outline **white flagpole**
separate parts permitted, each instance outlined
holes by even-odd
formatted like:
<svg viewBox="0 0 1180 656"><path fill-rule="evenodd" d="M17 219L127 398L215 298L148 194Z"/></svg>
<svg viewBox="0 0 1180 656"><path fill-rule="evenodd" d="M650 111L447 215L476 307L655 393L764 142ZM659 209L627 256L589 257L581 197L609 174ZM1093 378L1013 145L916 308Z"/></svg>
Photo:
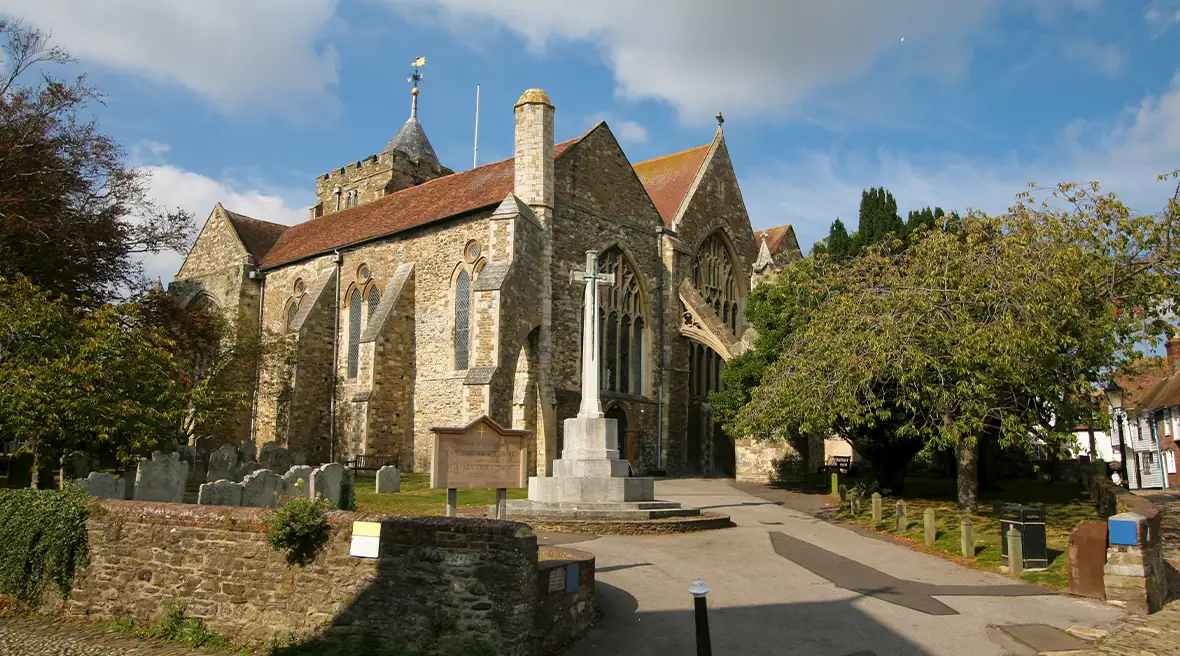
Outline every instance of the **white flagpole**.
<svg viewBox="0 0 1180 656"><path fill-rule="evenodd" d="M478 149L479 127L479 114L480 92L480 85L477 84L475 111L475 129L473 163L473 168L478 167Z"/></svg>

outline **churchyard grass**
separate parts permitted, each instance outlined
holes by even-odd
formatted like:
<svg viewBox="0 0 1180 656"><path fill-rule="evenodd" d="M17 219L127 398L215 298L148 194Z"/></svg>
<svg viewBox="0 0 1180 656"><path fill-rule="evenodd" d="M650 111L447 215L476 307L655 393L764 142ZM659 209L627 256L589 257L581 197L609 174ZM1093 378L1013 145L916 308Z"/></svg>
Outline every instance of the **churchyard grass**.
<svg viewBox="0 0 1180 656"><path fill-rule="evenodd" d="M426 473L402 473L401 478L401 493L376 495L374 475L358 475L356 479L356 511L361 512L406 515L445 515L446 489L430 489L430 476ZM470 512L462 512L464 508L484 508L495 503L495 489L459 489L458 494L458 506L462 515ZM527 490L523 488L508 489L508 499L527 499Z"/></svg>
<svg viewBox="0 0 1180 656"><path fill-rule="evenodd" d="M869 499L862 501L860 515L853 517L845 503L840 517L904 539L917 549L981 569L998 571L1002 563L1000 511L1004 505L1014 503L1043 507L1046 515L1046 536L1049 567L1044 571L1022 573L1021 580L1063 590L1068 584L1068 535L1081 520L1100 518L1084 492L1076 485L1035 481L999 481L1000 490L982 494L978 513L971 516L974 527L975 555L970 559L962 557L960 543L960 515L955 502L955 481L951 479L915 479L906 480L906 492L900 498L905 501L909 529L901 534L896 529L896 496L885 497L882 523L873 527ZM925 546L923 538L923 513L928 508L935 508L937 535L934 545Z"/></svg>

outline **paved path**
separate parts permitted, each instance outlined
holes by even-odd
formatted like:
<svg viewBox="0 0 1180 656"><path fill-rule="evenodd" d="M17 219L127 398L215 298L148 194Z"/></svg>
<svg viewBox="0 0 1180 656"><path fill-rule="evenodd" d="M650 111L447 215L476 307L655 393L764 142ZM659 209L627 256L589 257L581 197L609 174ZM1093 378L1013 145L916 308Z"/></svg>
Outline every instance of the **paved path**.
<svg viewBox="0 0 1180 656"><path fill-rule="evenodd" d="M0 619L0 654L8 656L212 656L223 653L177 645L170 645L120 636L106 632L100 625L93 626L78 622L60 622L42 619L10 617Z"/></svg>
<svg viewBox="0 0 1180 656"><path fill-rule="evenodd" d="M794 656L944 655L974 656L1030 653L998 636L992 625L1041 623L1063 628L1076 625L1109 628L1124 614L1105 604L1032 590L999 575L970 569L891 543L865 536L742 492L725 480L659 480L656 496L731 514L737 528L673 536L606 536L570 545L596 554L598 590L605 617L567 653L572 656L612 653L638 656L694 653L694 622L689 587L698 576L709 586L709 615L714 653L750 656L790 653Z"/></svg>

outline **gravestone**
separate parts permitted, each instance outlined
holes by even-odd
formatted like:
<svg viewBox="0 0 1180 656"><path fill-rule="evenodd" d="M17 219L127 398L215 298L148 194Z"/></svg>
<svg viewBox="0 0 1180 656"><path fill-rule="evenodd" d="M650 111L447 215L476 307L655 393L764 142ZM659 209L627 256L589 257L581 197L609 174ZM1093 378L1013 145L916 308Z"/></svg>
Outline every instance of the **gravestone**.
<svg viewBox="0 0 1180 656"><path fill-rule="evenodd" d="M879 492L873 492L871 499L871 504L872 520L875 526L881 523L883 518L882 498Z"/></svg>
<svg viewBox="0 0 1180 656"><path fill-rule="evenodd" d="M400 492L400 473L396 467L392 466L384 466L378 470L376 478L376 494L387 494Z"/></svg>
<svg viewBox="0 0 1180 656"><path fill-rule="evenodd" d="M178 449L181 460L189 465L189 471L188 478L190 483L198 484L205 482L208 471L208 454L199 450L193 446L185 445Z"/></svg>
<svg viewBox="0 0 1180 656"><path fill-rule="evenodd" d="M310 498L310 478L313 468L306 465L294 465L282 476L284 483L283 493L287 496L296 497Z"/></svg>
<svg viewBox="0 0 1180 656"><path fill-rule="evenodd" d="M226 480L220 480L199 485L198 504L203 505L236 506L242 506L243 488L242 484Z"/></svg>
<svg viewBox="0 0 1180 656"><path fill-rule="evenodd" d="M327 463L318 468L311 471L309 485L311 499L324 498L333 508L339 508L342 498L342 494L345 481L345 475L346 469L338 463Z"/></svg>
<svg viewBox="0 0 1180 656"><path fill-rule="evenodd" d="M136 474L134 499L141 501L152 501L182 503L187 478L188 464L181 461L178 453L164 454L156 450L150 459L140 458Z"/></svg>
<svg viewBox="0 0 1180 656"><path fill-rule="evenodd" d="M255 444L251 441L245 441L237 446L238 456L238 462L245 462L256 461L256 449Z"/></svg>
<svg viewBox="0 0 1180 656"><path fill-rule="evenodd" d="M87 478L74 480L75 484L82 488L87 493L96 498L121 500L125 499L125 479L116 477L109 473L103 472L90 472Z"/></svg>
<svg viewBox="0 0 1180 656"><path fill-rule="evenodd" d="M974 558L975 552L973 529L973 520L969 517L963 517L960 522L961 528L961 552L964 558Z"/></svg>
<svg viewBox="0 0 1180 656"><path fill-rule="evenodd" d="M1104 579L1104 569L1107 558L1108 527L1106 522L1097 520L1082 520L1069 535L1068 558L1068 589L1070 594L1102 600L1106 599Z"/></svg>
<svg viewBox="0 0 1180 656"><path fill-rule="evenodd" d="M906 515L906 508L904 502L898 501L896 505L895 513L896 519L896 530L899 532L904 532L908 530L908 521Z"/></svg>
<svg viewBox="0 0 1180 656"><path fill-rule="evenodd" d="M937 534L935 512L934 508L927 508L923 514L924 536L925 545L933 545L937 538Z"/></svg>
<svg viewBox="0 0 1180 656"><path fill-rule="evenodd" d="M309 465L307 457L303 452L297 451L291 451L291 462L292 466L300 466Z"/></svg>
<svg viewBox="0 0 1180 656"><path fill-rule="evenodd" d="M850 492L850 510L853 515L859 515L860 511L860 490L855 489Z"/></svg>
<svg viewBox="0 0 1180 656"><path fill-rule="evenodd" d="M291 453L285 448L272 441L263 445L259 451L258 456L258 463L261 468L268 469L274 472L286 472L293 465Z"/></svg>
<svg viewBox="0 0 1180 656"><path fill-rule="evenodd" d="M238 464L234 473L233 480L237 482L243 481L246 476L262 468L258 462L252 461L240 461Z"/></svg>
<svg viewBox="0 0 1180 656"><path fill-rule="evenodd" d="M90 472L90 459L88 455L83 453L77 453L63 459L60 475L60 480L81 479L86 478Z"/></svg>
<svg viewBox="0 0 1180 656"><path fill-rule="evenodd" d="M7 486L12 489L16 489L27 488L31 486L34 461L34 456L30 453L24 453L12 456L9 463L7 482Z"/></svg>
<svg viewBox="0 0 1180 656"><path fill-rule="evenodd" d="M237 471L238 461L238 451L233 445L224 445L210 454L207 476L208 481L213 482L220 480L233 480Z"/></svg>
<svg viewBox="0 0 1180 656"><path fill-rule="evenodd" d="M242 488L240 505L254 507L277 507L279 503L279 496L284 488L284 481L282 477L268 469L259 469L246 476L241 483Z"/></svg>

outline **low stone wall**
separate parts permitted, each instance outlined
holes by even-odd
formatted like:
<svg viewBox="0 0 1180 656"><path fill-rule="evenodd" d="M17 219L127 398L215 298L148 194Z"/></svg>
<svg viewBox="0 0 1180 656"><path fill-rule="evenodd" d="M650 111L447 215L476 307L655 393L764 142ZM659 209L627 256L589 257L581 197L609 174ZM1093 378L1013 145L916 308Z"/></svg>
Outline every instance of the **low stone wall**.
<svg viewBox="0 0 1180 656"><path fill-rule="evenodd" d="M270 549L263 522L267 509L102 500L88 522L90 563L77 575L70 595L49 611L101 620L128 618L144 623L156 622L172 603L180 603L187 615L202 618L208 626L242 645L267 645L274 637L312 643L330 653L343 642L361 636L380 639L381 644L418 649L455 648L474 635L482 638L499 654L536 655L554 632L567 639L584 629L583 616L593 608L593 561L580 573L577 599L538 594L547 589L539 582L536 537L525 524L504 521L437 517L415 518L367 515L340 511L331 513L332 537L313 563L305 567L288 565L284 553ZM380 558L370 559L349 556L352 522L359 520L381 523ZM533 629L538 620L547 624L543 635ZM556 627L558 615L572 619ZM545 564L546 573L559 565Z"/></svg>
<svg viewBox="0 0 1180 656"><path fill-rule="evenodd" d="M542 547L541 552L545 559L538 562L536 593L537 604L534 622L534 632L537 637L536 644L542 654L558 653L563 647L587 630L599 618L595 598L595 559L592 554L568 548Z"/></svg>

